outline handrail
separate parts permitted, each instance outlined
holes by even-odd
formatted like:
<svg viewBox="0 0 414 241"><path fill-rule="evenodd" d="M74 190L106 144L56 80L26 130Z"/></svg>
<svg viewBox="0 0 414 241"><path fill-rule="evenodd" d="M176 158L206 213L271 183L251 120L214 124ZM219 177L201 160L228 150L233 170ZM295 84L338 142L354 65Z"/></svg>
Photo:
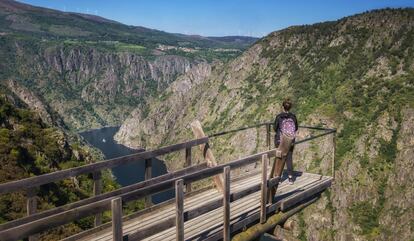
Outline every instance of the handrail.
<svg viewBox="0 0 414 241"><path fill-rule="evenodd" d="M311 136L307 138L297 141L295 141L294 145L297 145L314 139L327 135L331 134L336 133L336 130L334 129L332 129L324 133L313 136Z"/></svg>
<svg viewBox="0 0 414 241"><path fill-rule="evenodd" d="M155 150L146 151L125 156L111 159L81 166L41 175L5 183L0 184L0 194L21 190L25 190L34 187L72 177L83 174L96 172L103 169L111 168L133 162L152 158L163 155L197 145L208 143L208 136L203 138L197 139L181 143L163 147Z"/></svg>
<svg viewBox="0 0 414 241"><path fill-rule="evenodd" d="M6 240L15 240L26 237L32 234L65 224L78 219L100 213L111 209L111 201L115 197L111 197L103 200L79 207L61 212L47 217L35 220L32 222L13 227L6 230L0 231L0 236ZM174 187L175 181L182 179L185 184L193 182L213 176L221 173L224 167L228 166L231 168L235 168L251 164L261 159L263 155L267 155L270 157L274 157L276 153L276 149L262 152L233 161L197 171L178 177L173 178L151 185L147 186L122 194L116 197L121 197L123 202L130 202L144 197L148 195L152 195L169 189Z"/></svg>
<svg viewBox="0 0 414 241"><path fill-rule="evenodd" d="M206 163L202 163L197 165L192 166L173 172L169 173L156 177L137 183L126 186L110 192L108 192L74 202L50 209L32 214L32 215L20 218L0 225L0 231L31 222L35 220L43 218L65 211L76 208L109 198L114 197L142 188L146 186L151 185L174 178L179 177L183 175L204 169L207 167Z"/></svg>
<svg viewBox="0 0 414 241"><path fill-rule="evenodd" d="M271 157L276 155L276 149L272 149L264 152L259 153L237 160L219 165L214 167L193 169L189 172L178 171L167 174L171 179L163 178L156 182L154 178L147 181L125 187L115 191L96 196L87 201L80 201L56 208L51 212L48 210L37 214L9 222L0 226L0 236L5 237L18 237L20 238L49 229L49 228L59 226L78 219L100 213L111 208L111 200L115 197L121 197L123 202L128 202L164 191L174 187L175 181L182 179L186 184L219 174L224 167L228 166L232 168L239 167L250 164L258 160L264 155ZM252 128L267 126L268 136L269 139L270 126L274 124L270 122L266 122L231 130L212 134L207 137L193 140L186 142L160 148L156 150L147 151L96 163L86 165L39 176L24 179L12 182L0 184L0 194L37 186L70 177L86 173L96 172L100 170L140 160L144 160L166 154L183 149L187 149L197 145L208 143L210 138ZM294 144L300 144L329 134L336 133L336 129L306 126L298 126L304 128L325 131L325 133L313 136L298 141ZM146 183L150 185L140 185ZM180 172L180 175L174 175Z"/></svg>
<svg viewBox="0 0 414 241"><path fill-rule="evenodd" d="M260 127L268 125L270 125L271 126L275 124L272 122L264 122L260 123L252 125L239 128L215 133L208 135L209 138L212 138L228 134L244 130ZM317 127L309 126L303 126L299 125L298 128L309 129L325 131L332 131L336 132L336 129L330 128Z"/></svg>
<svg viewBox="0 0 414 241"><path fill-rule="evenodd" d="M243 127L236 129L221 132L208 135L209 138L216 137L227 134L244 130L249 129L255 128L263 126L270 124L272 123L270 122L266 122L264 123L259 123L254 125Z"/></svg>
<svg viewBox="0 0 414 241"><path fill-rule="evenodd" d="M5 183L0 184L0 194L7 193L24 189L25 190L34 187L83 174L95 172L104 169L112 168L121 165L140 160L148 159L173 152L182 149L189 147L207 143L209 138L217 137L223 135L248 129L255 128L267 125L273 125L273 122L266 122L253 125L227 131L212 134L207 137L194 140L169 146L163 147L159 149L151 151L146 151L121 157L73 168L63 170L41 175ZM302 140L296 142L296 145L318 137L336 132L336 129L305 126L299 126L299 128L303 128L330 131L326 133Z"/></svg>

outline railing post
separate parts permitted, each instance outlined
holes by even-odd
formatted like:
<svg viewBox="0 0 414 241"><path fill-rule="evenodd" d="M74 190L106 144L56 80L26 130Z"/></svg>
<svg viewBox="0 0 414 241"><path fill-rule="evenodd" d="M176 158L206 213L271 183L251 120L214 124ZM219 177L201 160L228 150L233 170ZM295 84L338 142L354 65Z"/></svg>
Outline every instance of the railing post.
<svg viewBox="0 0 414 241"><path fill-rule="evenodd" d="M96 196L101 194L102 192L102 186L101 171L98 171L93 173L93 195ZM102 213L99 213L95 215L94 226L96 227L102 224Z"/></svg>
<svg viewBox="0 0 414 241"><path fill-rule="evenodd" d="M335 178L335 163L336 147L336 130L333 134L333 146L332 161L332 176L334 180Z"/></svg>
<svg viewBox="0 0 414 241"><path fill-rule="evenodd" d="M266 211L267 199L267 191L268 193L267 179L268 159L268 155L266 154L262 156L262 174L261 193L261 197L260 216L260 223L262 223L262 224L266 222L267 210Z"/></svg>
<svg viewBox="0 0 414 241"><path fill-rule="evenodd" d="M270 138L271 140L270 136L271 132L271 124L267 123L266 126L266 143L269 151L271 148L271 143Z"/></svg>
<svg viewBox="0 0 414 241"><path fill-rule="evenodd" d="M184 180L180 179L175 182L175 186L176 216L176 240L179 241L183 241L184 239L184 206L183 181Z"/></svg>
<svg viewBox="0 0 414 241"><path fill-rule="evenodd" d="M29 216L36 213L37 211L37 200L35 188L31 188L33 189L28 189L26 190L27 196L26 206L27 210L27 215ZM36 234L29 236L29 241L35 241L39 239L39 234Z"/></svg>
<svg viewBox="0 0 414 241"><path fill-rule="evenodd" d="M122 199L119 197L111 200L112 218L112 240L117 241L122 241Z"/></svg>
<svg viewBox="0 0 414 241"><path fill-rule="evenodd" d="M148 180L152 178L152 158L145 160L145 175L144 180ZM145 207L147 208L152 206L152 200L151 195L149 195L145 197Z"/></svg>
<svg viewBox="0 0 414 241"><path fill-rule="evenodd" d="M223 201L223 240L226 241L230 241L230 166L226 166L223 171L224 173L224 182Z"/></svg>
<svg viewBox="0 0 414 241"><path fill-rule="evenodd" d="M190 167L192 164L192 156L191 147L187 147L185 150L185 167ZM186 186L186 191L187 193L192 191L191 183L187 183Z"/></svg>

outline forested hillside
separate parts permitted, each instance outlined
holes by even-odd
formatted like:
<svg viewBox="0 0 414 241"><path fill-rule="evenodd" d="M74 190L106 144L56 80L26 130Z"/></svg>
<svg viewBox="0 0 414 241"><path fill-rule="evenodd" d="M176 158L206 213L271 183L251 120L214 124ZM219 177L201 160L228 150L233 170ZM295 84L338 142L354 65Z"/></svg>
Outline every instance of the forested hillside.
<svg viewBox="0 0 414 241"><path fill-rule="evenodd" d="M0 183L18 180L59 170L78 166L100 160L99 153L87 147L85 143L77 137L66 133L57 127L43 122L38 113L30 110L19 98L3 88L0 93ZM92 178L84 175L78 177L41 186L39 189L33 190L38 196L37 210L45 210L92 196ZM23 191L0 195L0 224L26 216L26 193ZM93 218L87 218L77 222L66 225L41 235L42 240L55 240L80 231L85 228L90 228L93 224ZM103 176L105 191L109 191L119 186L114 181L108 170Z"/></svg>

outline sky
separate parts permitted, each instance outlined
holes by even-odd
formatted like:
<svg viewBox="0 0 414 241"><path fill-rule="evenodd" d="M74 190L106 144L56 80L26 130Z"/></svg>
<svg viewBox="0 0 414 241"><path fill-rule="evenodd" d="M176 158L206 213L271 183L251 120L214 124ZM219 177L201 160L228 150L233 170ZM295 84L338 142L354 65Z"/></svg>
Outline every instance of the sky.
<svg viewBox="0 0 414 241"><path fill-rule="evenodd" d="M294 25L300 25L340 19L340 18L369 10L388 7L414 7L414 0L286 0L164 0L19 0L24 3L70 12L87 13L97 15L129 25L140 26L161 30L168 32L209 36L222 36L239 35L261 37L278 30Z"/></svg>

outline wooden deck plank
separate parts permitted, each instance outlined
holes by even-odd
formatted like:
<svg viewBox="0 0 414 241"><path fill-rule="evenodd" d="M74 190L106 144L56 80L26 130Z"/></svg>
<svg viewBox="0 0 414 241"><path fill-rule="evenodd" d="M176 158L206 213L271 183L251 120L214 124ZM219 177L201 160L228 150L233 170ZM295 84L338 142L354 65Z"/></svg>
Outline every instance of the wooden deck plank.
<svg viewBox="0 0 414 241"><path fill-rule="evenodd" d="M241 204L235 207L236 208L231 209L231 218L233 221L239 219L241 215L247 212L252 211L258 212L260 204L260 197L257 192L248 196L248 198L241 199L234 202ZM279 194L288 193L298 188L303 188L315 182L315 181L310 182L310 180L301 180L302 182L296 184L301 186L295 187L291 185L285 185L280 187L281 192L277 193ZM208 220L211 222L206 224L209 224L201 228L197 231L208 230L208 229L213 230L215 226L221 230L220 222L223 218L215 210L216 213L213 220ZM197 232L193 232L193 236L197 236ZM212 222L210 221L214 221L214 225ZM205 218L202 219L205 220Z"/></svg>
<svg viewBox="0 0 414 241"><path fill-rule="evenodd" d="M185 239L195 239L199 236L207 231L209 235L215 234L222 231L223 213L222 206L209 212L203 214L193 219L189 220L184 223L185 234ZM124 235L139 231L156 224L168 218L175 217L175 208L173 204L168 205L141 216L138 216L124 222L123 230ZM260 201L260 192L255 192L235 201L230 203L230 222L233 223L242 219L248 214L252 214L259 211ZM290 197L298 195L306 189L311 187L319 183L327 178L316 174L302 173L302 175L296 177L296 181L294 185L288 185L285 179L279 186L277 196L285 195L298 189L298 193L292 193L288 195ZM222 194L213 188L192 196L186 197L184 203L184 211L203 206L205 202L200 202L203 200L209 201L222 199ZM231 193L251 187L260 183L261 179L260 173L245 178L241 178L236 181L232 181L231 186ZM142 240L160 240L164 241L171 240L175 240L175 226L174 226ZM105 229L101 231L85 237L79 240L98 240L103 241L108 240L112 240L112 234L111 230Z"/></svg>
<svg viewBox="0 0 414 241"><path fill-rule="evenodd" d="M188 230L188 226L190 225L194 227L196 226L193 226L193 223L196 223L197 225L200 221L196 218L189 221L185 223L186 232ZM209 212L200 216L201 217L206 217L210 216L215 215L215 213ZM151 240L155 238L160 235L164 235L161 233L147 238ZM174 234L175 231L174 228L168 229L170 232ZM165 236L167 236L171 234L165 233L164 232ZM218 209L217 210L221 210L222 208ZM196 221L194 222L193 220L194 220ZM218 211L220 212L222 211ZM207 221L209 221L208 219ZM164 238L163 236L162 238Z"/></svg>
<svg viewBox="0 0 414 241"><path fill-rule="evenodd" d="M304 176L299 178L301 179L299 180L303 181L308 177L306 176ZM247 186L242 186L245 187Z"/></svg>
<svg viewBox="0 0 414 241"><path fill-rule="evenodd" d="M186 225L192 228L186 230L186 239L191 238L191 236L196 236L200 231L205 230L206 225L202 225L207 223L207 227L212 225L212 221L215 221L216 225L220 225L222 220L221 211L219 210L213 210L215 211L200 216L199 218L191 220ZM231 218L232 220L238 217L246 211L249 210L255 210L259 205L260 196L256 195L256 192L246 197L241 199L234 202L231 207ZM168 231L152 236L144 240L163 240L167 237L174 234L174 229L169 229ZM287 185L287 182L285 182L280 186L278 194L282 193L281 192L285 193L295 189L294 185ZM302 185L298 187L300 188L310 183L308 178L305 177L298 180L297 185ZM201 218L202 222L199 221Z"/></svg>
<svg viewBox="0 0 414 241"><path fill-rule="evenodd" d="M304 178L307 178L307 176L305 175L301 177L299 177L301 180L304 180ZM246 185L241 186L244 188L246 187ZM109 237L110 237L110 233L109 233ZM251 185L254 185L254 184L251 184ZM143 224L140 222L140 223ZM259 181L257 180L257 181ZM159 218L159 216L158 217ZM101 238L103 238L101 237ZM258 179L258 178L257 178ZM98 238L98 237L97 237Z"/></svg>
<svg viewBox="0 0 414 241"><path fill-rule="evenodd" d="M214 195L204 195L200 197L200 199L211 200L209 201L220 200L221 198L221 194L216 191L215 190ZM205 203L199 202L187 207L186 211L188 211L190 209L194 209L202 206ZM233 185L233 186L232 190L236 191L246 187L245 185ZM250 185L248 186L254 185L254 182L256 182L257 177L253 178L255 179L251 179L243 182L248 184ZM159 220L159 216L157 214L157 216ZM250 182L252 184L249 184ZM173 213L173 210L172 211Z"/></svg>
<svg viewBox="0 0 414 241"><path fill-rule="evenodd" d="M161 212L151 213L137 222L136 218L126 221L124 227L124 234L128 234L129 232L136 231L154 224L165 218L169 216L173 217L175 213L174 205L173 207L172 203L168 208L166 208ZM219 192L215 189L211 189L207 191L191 197L185 200L184 205L185 211L191 208L195 208L198 206L202 206L203 204L200 200L213 197L219 198ZM232 183L232 190L239 190L246 187L245 184L255 185L254 184L260 177L256 175L243 179L237 181ZM80 240L105 240L106 236L111 241L112 234L108 230L104 230L100 232L103 234L95 233L92 239L90 237L86 237ZM135 227L139 225L139 229Z"/></svg>
<svg viewBox="0 0 414 241"><path fill-rule="evenodd" d="M201 235L208 233L208 236L213 236L218 233L222 231L222 226L221 228L220 223L216 223L215 225L209 224L199 230L204 230L204 233L202 232L199 233L187 238L187 240L191 240L200 238L200 234ZM251 208L242 210L242 212L238 213L239 217L237 218L233 218L231 224L232 225L237 222L243 220L248 216L252 215L253 214L258 214L259 212L258 207L260 206L257 204L258 200L257 198L256 202L253 202L257 205L256 206ZM243 215L243 218L240 218L241 215ZM320 181L315 181L318 182ZM233 232L233 227L232 230Z"/></svg>

